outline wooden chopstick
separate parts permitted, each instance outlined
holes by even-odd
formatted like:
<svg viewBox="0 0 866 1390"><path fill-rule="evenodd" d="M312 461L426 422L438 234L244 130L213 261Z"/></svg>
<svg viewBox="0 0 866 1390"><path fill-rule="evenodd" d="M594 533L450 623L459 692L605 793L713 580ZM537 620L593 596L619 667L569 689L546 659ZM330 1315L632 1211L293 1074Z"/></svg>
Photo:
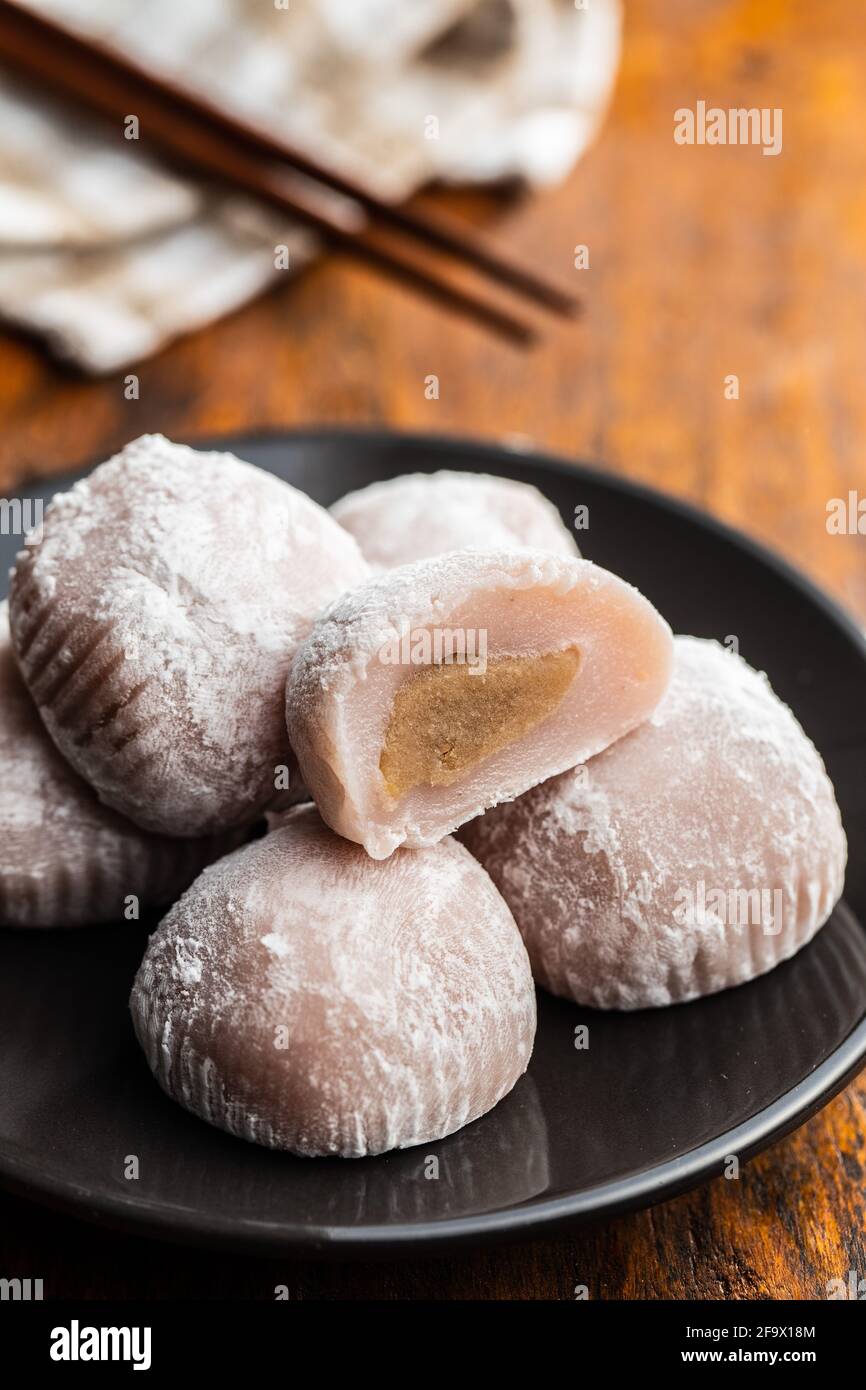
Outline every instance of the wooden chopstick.
<svg viewBox="0 0 866 1390"><path fill-rule="evenodd" d="M157 98L177 112L218 131L248 153L271 158L351 198L380 220L489 273L491 277L557 312L570 315L577 309L576 297L535 272L515 262L452 219L429 211L422 214L383 201L348 176L322 165L292 145L257 126L249 124L166 77L159 77L131 59L92 41L83 40L55 23L22 9L14 0L2 0L0 10L12 11L33 20L33 29L67 43L69 50L94 59Z"/></svg>
<svg viewBox="0 0 866 1390"><path fill-rule="evenodd" d="M469 236L450 220L415 214L382 202L358 185L254 127L249 126L181 88L9 0L0 0L0 59L45 85L112 119L124 119L133 103L142 133L170 157L197 171L248 193L301 220L336 245L440 298L524 344L535 336L530 325L502 306L442 277L430 264L377 235L367 219L374 217L485 272L492 279L560 313L573 313L578 306L572 296Z"/></svg>

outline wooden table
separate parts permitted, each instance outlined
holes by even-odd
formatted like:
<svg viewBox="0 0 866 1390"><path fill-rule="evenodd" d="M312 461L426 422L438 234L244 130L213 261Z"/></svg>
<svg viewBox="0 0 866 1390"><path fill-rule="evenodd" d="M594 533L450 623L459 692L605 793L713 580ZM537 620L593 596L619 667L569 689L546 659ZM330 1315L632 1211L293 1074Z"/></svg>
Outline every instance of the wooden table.
<svg viewBox="0 0 866 1390"><path fill-rule="evenodd" d="M0 491L35 473L49 474L106 454L142 431L189 435L254 428L357 422L483 436L525 435L551 451L585 457L694 501L782 551L866 622L866 538L827 534L827 500L866 487L866 84L866 33L859 4L840 0L631 0L618 96L603 135L565 187L515 205L463 200L523 256L571 276L586 300L582 323L557 327L528 355L367 272L336 260L140 367L140 400L125 400L121 377L90 383L63 372L23 339L0 339ZM46 1295L269 1298L282 1282L298 1297L571 1298L575 1283L587 1283L592 1298L824 1298L827 1280L865 1269L866 1080L864 1076L799 1132L749 1165L738 1182L719 1181L673 1202L557 1241L412 1264L332 1267L218 1257L127 1240L2 1199L4 1272L45 1277ZM784 152L772 159L754 147L676 146L674 111L703 99L710 105L783 108ZM577 244L589 247L589 269L571 269ZM425 398L425 377L440 377L439 400ZM739 399L726 398L725 377L739 377Z"/></svg>

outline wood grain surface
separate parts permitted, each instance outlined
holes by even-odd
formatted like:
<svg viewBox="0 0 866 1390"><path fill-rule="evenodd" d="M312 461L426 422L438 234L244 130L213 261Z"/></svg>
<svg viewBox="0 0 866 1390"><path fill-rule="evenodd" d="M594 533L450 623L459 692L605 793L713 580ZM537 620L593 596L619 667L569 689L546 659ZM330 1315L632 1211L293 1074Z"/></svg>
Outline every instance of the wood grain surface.
<svg viewBox="0 0 866 1390"><path fill-rule="evenodd" d="M500 438L521 434L548 450L586 458L694 501L783 552L866 623L866 536L832 536L826 529L827 499L866 489L866 83L866 21L854 0L630 0L622 71L612 112L599 141L563 188L519 201L474 196L447 200L480 220L526 258L578 285L586 308L580 323L553 326L535 350L520 352L355 265L332 259L214 328L177 344L140 368L140 400L125 400L122 377L86 382L50 363L34 344L11 335L0 338L0 489L102 456L146 429L183 437L262 427L362 423ZM114 1236L4 1197L0 1202L4 1273L44 1278L46 1296L270 1297L281 1282L298 1298L569 1299L580 1282L594 1298L821 1299L830 1279L866 1273L866 1076L796 1134L747 1166L738 1182L721 1180L670 1203L559 1240L414 1263L334 1266L215 1256ZM783 153L769 158L753 147L678 146L673 139L674 111L703 99L710 105L782 108ZM589 269L573 269L574 247L589 247ZM440 377L440 399L425 399L425 377ZM725 377L739 378L739 399L726 398Z"/></svg>

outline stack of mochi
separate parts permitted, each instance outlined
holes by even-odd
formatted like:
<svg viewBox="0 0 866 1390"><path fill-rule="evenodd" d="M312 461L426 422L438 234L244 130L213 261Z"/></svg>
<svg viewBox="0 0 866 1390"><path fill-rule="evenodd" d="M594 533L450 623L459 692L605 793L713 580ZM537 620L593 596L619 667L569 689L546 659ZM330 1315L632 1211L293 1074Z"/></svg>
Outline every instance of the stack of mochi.
<svg viewBox="0 0 866 1390"><path fill-rule="evenodd" d="M48 507L41 533L19 554L0 619L0 915L5 926L29 928L116 921L173 903L150 939L130 997L135 1031L157 1081L182 1106L234 1135L302 1155L362 1156L439 1139L492 1109L527 1069L536 1030L534 980L554 993L595 1008L630 1009L681 1002L749 980L796 952L825 922L842 891L847 848L832 788L816 749L763 677L714 642L674 636L650 602L623 580L582 558L556 510L532 487L498 478L442 472L377 483L324 510L287 484L227 454L199 453L151 435L133 443ZM758 897L759 915L731 923L702 886Z"/></svg>

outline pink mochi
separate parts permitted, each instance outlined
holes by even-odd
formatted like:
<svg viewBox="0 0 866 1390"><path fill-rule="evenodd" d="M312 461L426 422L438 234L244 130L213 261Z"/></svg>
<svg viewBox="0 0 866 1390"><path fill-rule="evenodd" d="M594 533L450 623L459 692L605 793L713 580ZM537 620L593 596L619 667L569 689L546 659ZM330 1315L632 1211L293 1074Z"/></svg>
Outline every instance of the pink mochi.
<svg viewBox="0 0 866 1390"><path fill-rule="evenodd" d="M94 788L102 801L157 834L197 836L251 823L267 809L292 800L291 761L283 711L286 676L293 653L322 607L369 571L352 538L321 508L291 486L229 454L197 452L157 436L143 436L53 502L45 513L43 539L20 553L12 580L9 615L18 664L46 728L63 755Z"/></svg>
<svg viewBox="0 0 866 1390"><path fill-rule="evenodd" d="M671 1004L710 994L759 976L798 951L826 921L843 890L847 845L832 786L817 751L787 707L774 694L766 678L714 642L678 636L673 682L648 722L587 763L532 789L513 803L494 809L464 828L461 838L486 868L511 907L527 945L536 980L554 993L600 1009L633 1009Z"/></svg>
<svg viewBox="0 0 866 1390"><path fill-rule="evenodd" d="M389 568L456 549L504 549L524 545L574 557L579 553L573 536L564 524L557 509L534 486L484 474L440 471L430 474L405 475L369 485L342 498L330 508L334 518L354 536L367 560L376 568Z"/></svg>
<svg viewBox="0 0 866 1390"><path fill-rule="evenodd" d="M401 851L382 864L327 830L312 807L290 812L266 837L225 858L200 876L151 937L131 995L135 1031L157 1080L169 1095L207 1122L256 1143L302 1155L362 1156L437 1140L489 1111L514 1085L529 1064L536 1024L535 995L526 952L511 914L479 864L452 838L421 852Z"/></svg>
<svg viewBox="0 0 866 1390"><path fill-rule="evenodd" d="M94 792L61 757L45 730L16 667L9 637L7 603L0 604L0 926L62 928L125 920L155 906L163 906L180 893L206 865L238 844L239 834L181 840L149 834L99 802Z"/></svg>
<svg viewBox="0 0 866 1390"><path fill-rule="evenodd" d="M296 655L286 689L289 734L306 783L326 822L342 835L363 845L374 858L385 858L399 846L427 847L481 811L602 750L648 717L667 687L672 661L671 630L648 601L630 585L586 560L527 550L453 552L382 573L343 596L322 616ZM446 638L457 637L456 661L449 660Z"/></svg>

